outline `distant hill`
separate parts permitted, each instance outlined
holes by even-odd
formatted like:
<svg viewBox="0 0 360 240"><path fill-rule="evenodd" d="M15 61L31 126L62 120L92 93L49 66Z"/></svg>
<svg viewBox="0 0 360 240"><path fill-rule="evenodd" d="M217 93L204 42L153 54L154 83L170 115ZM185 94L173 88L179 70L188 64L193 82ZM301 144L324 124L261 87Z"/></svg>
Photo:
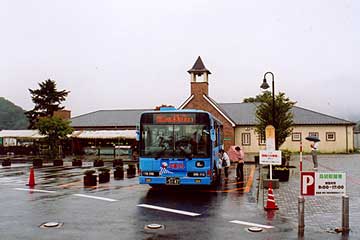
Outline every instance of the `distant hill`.
<svg viewBox="0 0 360 240"><path fill-rule="evenodd" d="M3 129L12 130L23 129L27 129L27 128L29 124L27 119L24 113L25 112L21 107L17 106L11 102L2 97L0 97L0 130Z"/></svg>

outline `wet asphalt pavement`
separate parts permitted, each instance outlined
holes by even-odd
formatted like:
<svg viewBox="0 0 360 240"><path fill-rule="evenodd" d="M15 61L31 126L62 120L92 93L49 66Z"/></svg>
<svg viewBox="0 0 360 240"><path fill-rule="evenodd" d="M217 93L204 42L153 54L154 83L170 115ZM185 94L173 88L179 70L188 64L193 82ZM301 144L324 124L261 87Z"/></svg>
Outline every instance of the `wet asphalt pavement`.
<svg viewBox="0 0 360 240"><path fill-rule="evenodd" d="M113 174L109 183L100 184L93 188L84 188L82 179L84 171L91 168L91 163L85 163L82 168L72 167L70 162L65 162L63 167L46 166L35 170L36 185L32 191L26 185L28 181L30 164L14 164L8 168L0 168L0 201L1 205L0 218L0 239L149 239L298 239L297 226L294 221L283 214L265 212L258 202L259 193L257 188L258 170L253 164L245 164L245 182L235 182L233 168L228 182L223 181L219 188L176 188L154 189L146 185L139 185L137 177L127 178L126 174L124 180L114 180ZM339 235L324 234L319 232L305 234L306 239L342 239ZM262 224L263 231L259 233L250 232L247 228L255 224ZM39 227L46 222L58 222L62 225L57 228L45 228ZM156 230L145 228L150 224L160 224L161 228Z"/></svg>

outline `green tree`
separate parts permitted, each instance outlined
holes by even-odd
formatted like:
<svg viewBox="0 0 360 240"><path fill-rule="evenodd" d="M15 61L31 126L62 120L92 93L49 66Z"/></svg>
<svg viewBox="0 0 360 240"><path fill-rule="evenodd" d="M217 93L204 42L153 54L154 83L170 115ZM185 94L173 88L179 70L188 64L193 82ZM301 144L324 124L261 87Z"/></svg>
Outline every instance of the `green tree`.
<svg viewBox="0 0 360 240"><path fill-rule="evenodd" d="M248 98L243 100L249 102L259 102L256 109L256 116L258 124L256 127L256 132L262 135L265 133L265 129L267 125L273 125L275 129L275 144L276 150L284 143L286 139L291 133L293 129L293 115L291 110L296 102L292 102L289 98L285 96L285 93L280 93L277 95L275 95L275 118L273 124L273 118L272 113L273 105L272 96L269 91L265 91L262 95L258 95L254 98Z"/></svg>
<svg viewBox="0 0 360 240"><path fill-rule="evenodd" d="M49 155L50 159L55 159L60 154L59 149L60 144L61 140L66 139L68 134L72 134L73 130L70 126L70 121L61 119L60 117L53 116L49 117L41 117L35 125L38 130L39 130L40 134L46 135L50 150Z"/></svg>
<svg viewBox="0 0 360 240"><path fill-rule="evenodd" d="M243 101L245 103L257 103L266 102L266 100L270 98L272 99L272 96L270 91L264 91L262 94L256 95L255 99L254 97L245 98Z"/></svg>
<svg viewBox="0 0 360 240"><path fill-rule="evenodd" d="M32 100L35 105L33 109L25 113L30 123L29 128L34 129L37 122L39 118L44 117L49 117L53 116L54 112L58 110L64 109L64 107L60 106L67 96L69 91L64 90L58 91L56 88L56 82L49 79L45 81L40 83L39 84L40 89L29 89L31 96Z"/></svg>

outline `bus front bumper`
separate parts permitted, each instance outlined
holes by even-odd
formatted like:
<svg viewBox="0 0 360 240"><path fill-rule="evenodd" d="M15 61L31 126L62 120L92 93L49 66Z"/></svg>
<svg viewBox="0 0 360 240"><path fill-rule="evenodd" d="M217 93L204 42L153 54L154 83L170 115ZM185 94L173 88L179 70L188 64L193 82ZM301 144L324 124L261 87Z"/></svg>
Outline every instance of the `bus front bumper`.
<svg viewBox="0 0 360 240"><path fill-rule="evenodd" d="M172 181L168 178L173 178L171 177L154 177L144 176L140 176L139 179L139 183L141 184L160 185L210 185L211 183L211 178L209 177L176 177L174 178L178 178L179 181Z"/></svg>

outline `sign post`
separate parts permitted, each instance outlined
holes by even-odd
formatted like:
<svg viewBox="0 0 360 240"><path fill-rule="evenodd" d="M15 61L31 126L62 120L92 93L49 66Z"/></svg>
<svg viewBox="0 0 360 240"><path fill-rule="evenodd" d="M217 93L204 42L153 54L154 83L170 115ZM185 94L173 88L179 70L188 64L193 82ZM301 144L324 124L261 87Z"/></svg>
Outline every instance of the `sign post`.
<svg viewBox="0 0 360 240"><path fill-rule="evenodd" d="M300 156L299 159L300 157L300 163L299 168L301 173L302 169L302 141L300 141L300 154L299 152Z"/></svg>
<svg viewBox="0 0 360 240"><path fill-rule="evenodd" d="M271 125L267 125L265 129L266 145L266 150L270 151L274 151L275 149L275 128ZM270 180L272 180L272 163L269 164L270 170Z"/></svg>

